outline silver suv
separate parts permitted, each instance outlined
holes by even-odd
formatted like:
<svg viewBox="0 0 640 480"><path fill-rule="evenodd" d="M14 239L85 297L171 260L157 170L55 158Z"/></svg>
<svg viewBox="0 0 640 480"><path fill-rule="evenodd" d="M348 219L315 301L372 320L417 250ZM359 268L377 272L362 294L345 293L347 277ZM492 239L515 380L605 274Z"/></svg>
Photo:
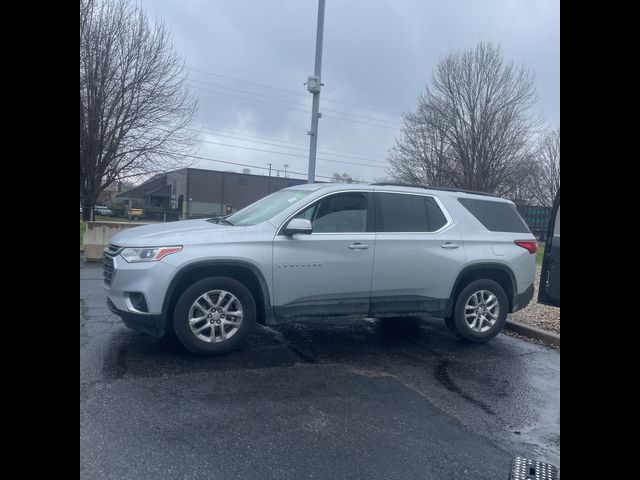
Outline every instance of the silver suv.
<svg viewBox="0 0 640 480"><path fill-rule="evenodd" d="M103 284L109 307L127 326L158 336L174 333L185 347L197 354L220 354L230 351L244 340L256 322L268 325L308 319L420 316L443 317L448 328L468 341L485 342L499 334L509 313L525 307L533 297L537 242L511 202L491 196L451 189L428 189L390 185L306 184L280 190L227 217L148 225L129 229L115 235L105 252Z"/></svg>

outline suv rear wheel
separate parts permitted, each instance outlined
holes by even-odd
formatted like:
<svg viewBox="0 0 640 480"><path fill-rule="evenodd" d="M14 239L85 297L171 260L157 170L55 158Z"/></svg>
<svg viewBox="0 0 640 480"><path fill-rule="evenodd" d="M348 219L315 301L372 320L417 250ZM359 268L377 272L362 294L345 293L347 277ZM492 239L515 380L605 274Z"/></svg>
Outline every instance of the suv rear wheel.
<svg viewBox="0 0 640 480"><path fill-rule="evenodd" d="M238 281L227 277L210 277L197 282L186 290L181 296L175 308L174 315L174 330L180 342L193 353L205 355L215 355L227 353L240 344L249 333L255 323L256 317L256 306L254 298L250 291Z"/></svg>
<svg viewBox="0 0 640 480"><path fill-rule="evenodd" d="M479 279L471 282L463 288L456 298L453 320L457 333L466 340L474 342L486 342L495 337L502 329L506 321L508 309L508 301L505 291L497 282L487 279Z"/></svg>

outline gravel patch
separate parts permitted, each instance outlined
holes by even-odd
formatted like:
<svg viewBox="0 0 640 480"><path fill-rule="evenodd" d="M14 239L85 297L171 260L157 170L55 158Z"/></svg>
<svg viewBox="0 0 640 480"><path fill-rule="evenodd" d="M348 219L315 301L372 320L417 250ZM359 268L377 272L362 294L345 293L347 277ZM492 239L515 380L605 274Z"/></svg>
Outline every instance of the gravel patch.
<svg viewBox="0 0 640 480"><path fill-rule="evenodd" d="M529 325L545 330L560 334L560 308L556 307L539 304L537 301L537 291L540 280L541 266L536 265L535 289L534 296L529 305L525 308L512 314L508 314L508 319L512 321Z"/></svg>
<svg viewBox="0 0 640 480"><path fill-rule="evenodd" d="M552 344L546 343L541 340L523 336L516 333L510 330L504 329L502 332L503 334L523 340L528 342L533 343L544 346L550 349L559 351L560 347Z"/></svg>

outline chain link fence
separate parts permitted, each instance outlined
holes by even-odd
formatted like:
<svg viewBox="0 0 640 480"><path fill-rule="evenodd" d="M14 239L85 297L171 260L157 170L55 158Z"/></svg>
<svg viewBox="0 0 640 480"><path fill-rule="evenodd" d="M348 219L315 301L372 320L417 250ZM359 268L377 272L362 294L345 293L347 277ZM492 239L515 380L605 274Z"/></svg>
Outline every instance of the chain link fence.
<svg viewBox="0 0 640 480"><path fill-rule="evenodd" d="M548 207L527 205L515 205L518 211L529 227L534 236L540 241L545 242L552 208Z"/></svg>
<svg viewBox="0 0 640 480"><path fill-rule="evenodd" d="M149 208L127 208L110 207L107 209L97 208L92 209L89 217L89 221L123 221L121 220L130 221L159 222L168 222L192 219L204 219L222 216L219 212L213 213L187 213L174 210L169 210ZM83 215L81 211L79 220L83 221Z"/></svg>

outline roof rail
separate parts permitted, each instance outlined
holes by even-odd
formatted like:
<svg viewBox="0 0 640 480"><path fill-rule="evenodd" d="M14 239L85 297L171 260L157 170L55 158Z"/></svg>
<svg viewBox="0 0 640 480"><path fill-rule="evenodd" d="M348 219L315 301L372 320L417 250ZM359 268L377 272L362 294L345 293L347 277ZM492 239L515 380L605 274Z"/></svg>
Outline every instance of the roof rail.
<svg viewBox="0 0 640 480"><path fill-rule="evenodd" d="M414 184L401 183L387 182L381 182L377 183L373 183L370 185L379 186L392 186L407 187L441 191L457 192L466 193L479 195L486 196L495 197L495 195L485 192L476 191L467 189L463 189L454 187L443 187L425 186Z"/></svg>

